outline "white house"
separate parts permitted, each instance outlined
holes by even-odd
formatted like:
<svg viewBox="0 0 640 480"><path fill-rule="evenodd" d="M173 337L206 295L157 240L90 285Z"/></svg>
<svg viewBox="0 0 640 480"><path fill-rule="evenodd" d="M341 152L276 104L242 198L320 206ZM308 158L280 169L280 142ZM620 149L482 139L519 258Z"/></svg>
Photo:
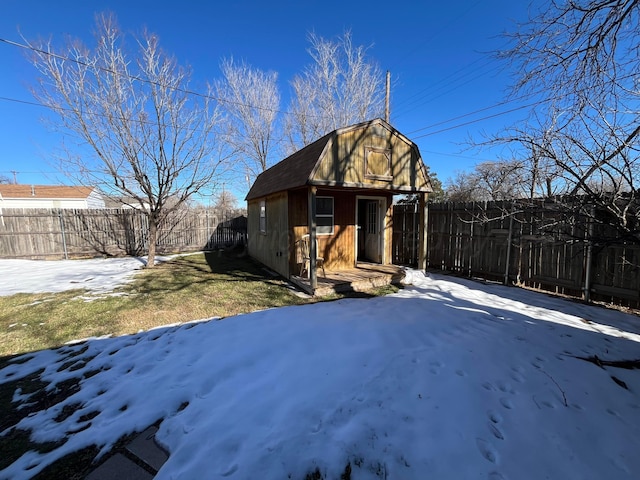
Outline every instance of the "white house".
<svg viewBox="0 0 640 480"><path fill-rule="evenodd" d="M90 209L105 208L104 198L96 187L74 186L30 185L0 184L0 208L44 208L67 209Z"/></svg>

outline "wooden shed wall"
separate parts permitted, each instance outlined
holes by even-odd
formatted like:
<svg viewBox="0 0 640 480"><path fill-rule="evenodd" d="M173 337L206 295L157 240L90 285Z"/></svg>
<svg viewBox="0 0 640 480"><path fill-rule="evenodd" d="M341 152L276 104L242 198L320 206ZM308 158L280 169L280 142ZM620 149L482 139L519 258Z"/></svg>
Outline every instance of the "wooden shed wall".
<svg viewBox="0 0 640 480"><path fill-rule="evenodd" d="M406 142L403 138L379 125L372 125L366 128L349 131L339 134L329 146L313 178L314 181L324 182L369 185L375 188L385 188L398 187L405 190L412 189L424 190L430 187L423 168L422 161L416 148L411 148L411 144ZM370 178L365 175L365 156L367 147L384 150L389 150L391 154L391 166L390 175L393 180L385 180Z"/></svg>
<svg viewBox="0 0 640 480"><path fill-rule="evenodd" d="M248 249L249 255L285 277L289 278L288 255L289 244L287 224L288 218L288 208L287 193L285 192L266 197L266 233L261 233L259 225L260 219L260 199L248 201L248 223L247 227L248 239Z"/></svg>
<svg viewBox="0 0 640 480"><path fill-rule="evenodd" d="M334 198L334 233L330 235L317 235L318 241L319 255L325 258L325 268L329 270L338 270L352 268L356 265L356 202L357 196L374 196L386 198L387 209L384 222L385 228L384 238L385 246L384 258L386 263L391 263L392 242L392 195L377 191L357 191L318 188L317 196L329 196ZM291 240L289 267L294 274L300 271L302 258L299 245L302 236L308 233L307 213L308 209L308 193L306 189L289 192L289 231Z"/></svg>

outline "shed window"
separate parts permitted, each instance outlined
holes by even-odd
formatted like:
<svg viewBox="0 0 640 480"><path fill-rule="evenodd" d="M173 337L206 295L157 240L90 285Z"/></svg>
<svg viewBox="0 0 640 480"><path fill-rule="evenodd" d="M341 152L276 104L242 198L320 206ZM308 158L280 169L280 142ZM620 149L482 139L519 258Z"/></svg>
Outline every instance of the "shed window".
<svg viewBox="0 0 640 480"><path fill-rule="evenodd" d="M259 228L261 233L266 233L266 202L265 200L261 200L259 205L260 209L259 224Z"/></svg>
<svg viewBox="0 0 640 480"><path fill-rule="evenodd" d="M334 197L322 197L318 196L316 199L316 216L317 234L334 234Z"/></svg>

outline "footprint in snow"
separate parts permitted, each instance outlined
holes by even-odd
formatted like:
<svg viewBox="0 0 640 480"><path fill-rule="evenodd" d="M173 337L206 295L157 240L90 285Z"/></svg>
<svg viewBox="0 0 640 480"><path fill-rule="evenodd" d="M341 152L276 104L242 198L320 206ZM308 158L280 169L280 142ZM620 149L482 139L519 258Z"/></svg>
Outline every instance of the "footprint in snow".
<svg viewBox="0 0 640 480"><path fill-rule="evenodd" d="M504 435L498 426L498 424L502 422L502 416L498 413L490 411L486 414L489 418L489 422L487 424L492 435L499 440L504 440Z"/></svg>
<svg viewBox="0 0 640 480"><path fill-rule="evenodd" d="M494 386L494 385L489 382L484 382L482 385L483 388L488 391L494 391L496 390Z"/></svg>
<svg viewBox="0 0 640 480"><path fill-rule="evenodd" d="M477 446L481 454L485 459L494 464L497 464L499 460L498 455L495 449L492 444L481 438L477 438L476 441Z"/></svg>
<svg viewBox="0 0 640 480"><path fill-rule="evenodd" d="M499 403L505 408L509 410L513 408L513 404L512 403L508 398L504 397L502 398L500 398Z"/></svg>
<svg viewBox="0 0 640 480"><path fill-rule="evenodd" d="M493 423L489 421L488 425L489 429L494 437L500 440L504 440L504 436L500 429Z"/></svg>
<svg viewBox="0 0 640 480"><path fill-rule="evenodd" d="M430 373L435 375L439 374L440 369L443 365L441 362L437 361L432 361L429 363L430 367L429 369Z"/></svg>
<svg viewBox="0 0 640 480"><path fill-rule="evenodd" d="M487 413L489 420L494 424L498 424L502 422L503 418L499 413L490 410Z"/></svg>
<svg viewBox="0 0 640 480"><path fill-rule="evenodd" d="M556 406L554 402L546 400L544 400L540 402L540 404L547 408L554 409L556 408Z"/></svg>
<svg viewBox="0 0 640 480"><path fill-rule="evenodd" d="M622 471L628 474L630 473L630 471L626 464L619 458L617 458L612 460L613 465Z"/></svg>
<svg viewBox="0 0 640 480"><path fill-rule="evenodd" d="M226 477L232 475L238 470L238 466L237 464L233 464L223 472L222 471L220 475L223 477Z"/></svg>
<svg viewBox="0 0 640 480"><path fill-rule="evenodd" d="M512 367L510 377L511 375L512 381L513 380L519 383L524 383L525 379L523 375L525 370L521 367Z"/></svg>
<svg viewBox="0 0 640 480"><path fill-rule="evenodd" d="M512 386L507 382L499 382L498 385L499 390L504 393L514 394L516 393Z"/></svg>

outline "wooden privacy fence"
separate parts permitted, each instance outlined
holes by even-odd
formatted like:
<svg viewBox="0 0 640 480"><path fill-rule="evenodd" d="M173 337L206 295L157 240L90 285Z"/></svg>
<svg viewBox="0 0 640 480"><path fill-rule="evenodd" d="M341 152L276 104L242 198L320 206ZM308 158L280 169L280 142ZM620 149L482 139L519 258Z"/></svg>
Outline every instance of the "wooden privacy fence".
<svg viewBox="0 0 640 480"><path fill-rule="evenodd" d="M598 244L590 217L576 213L567 218L566 209L557 208L557 203L540 201L526 205L513 202L453 202L429 205L428 216L427 267L473 277L477 277L552 291L568 295L635 307L640 306L640 246L623 242Z"/></svg>
<svg viewBox="0 0 640 480"><path fill-rule="evenodd" d="M141 255L146 253L148 245L147 230L147 218L142 212L132 209L91 209L87 210L65 209L1 209L0 214L0 258L45 258L50 259L102 255ZM158 231L158 252L194 251L246 243L246 216L231 217L231 212L224 213L213 209L186 209L176 212Z"/></svg>

